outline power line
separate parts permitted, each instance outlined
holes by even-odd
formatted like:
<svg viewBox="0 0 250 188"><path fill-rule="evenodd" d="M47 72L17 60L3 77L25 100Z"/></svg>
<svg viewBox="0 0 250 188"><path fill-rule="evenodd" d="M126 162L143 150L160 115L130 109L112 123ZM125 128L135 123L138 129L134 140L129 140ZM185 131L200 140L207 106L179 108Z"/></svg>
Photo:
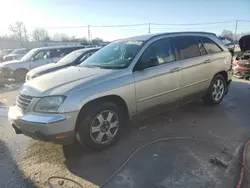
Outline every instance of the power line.
<svg viewBox="0 0 250 188"><path fill-rule="evenodd" d="M168 23L144 23L138 24L120 25L91 25L90 27L100 28L119 27L134 27L147 25L164 25L173 26L190 25L204 25L221 24L234 22L237 20L230 20L230 21L212 22L193 23L188 24L186 23L180 23L176 24ZM37 28L54 29L72 29L83 28L87 28L90 26L86 25L81 25L83 26L66 26L60 27L34 27ZM238 20L238 22L250 22L250 20Z"/></svg>
<svg viewBox="0 0 250 188"><path fill-rule="evenodd" d="M186 23L182 24L168 24L154 23L150 23L153 25L204 25L217 24L228 23L235 22L235 20L230 20L232 21L228 21L214 22L208 22L198 23L184 24Z"/></svg>
<svg viewBox="0 0 250 188"><path fill-rule="evenodd" d="M250 22L250 20L237 20L240 22Z"/></svg>
<svg viewBox="0 0 250 188"><path fill-rule="evenodd" d="M134 27L139 26L148 25L148 23L143 23L141 24L137 24L123 25L91 25L91 27Z"/></svg>

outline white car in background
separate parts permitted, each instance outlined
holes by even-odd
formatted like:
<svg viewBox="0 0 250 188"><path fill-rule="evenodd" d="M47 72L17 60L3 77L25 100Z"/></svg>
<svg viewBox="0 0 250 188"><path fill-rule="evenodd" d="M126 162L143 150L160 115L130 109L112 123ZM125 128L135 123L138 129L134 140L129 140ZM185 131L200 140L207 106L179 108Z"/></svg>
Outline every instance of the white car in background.
<svg viewBox="0 0 250 188"><path fill-rule="evenodd" d="M21 59L29 50L30 49L23 48L21 49L17 49L13 50L10 54L4 56L3 59L4 61L17 60Z"/></svg>
<svg viewBox="0 0 250 188"><path fill-rule="evenodd" d="M57 62L65 56L73 51L84 48L86 47L81 45L82 46L60 46L48 47L36 48L31 50L24 56L19 60L15 60L4 62L0 64L0 79L4 80L5 79L14 78L16 82L17 81L25 81L26 75L28 71L46 64L53 63Z"/></svg>

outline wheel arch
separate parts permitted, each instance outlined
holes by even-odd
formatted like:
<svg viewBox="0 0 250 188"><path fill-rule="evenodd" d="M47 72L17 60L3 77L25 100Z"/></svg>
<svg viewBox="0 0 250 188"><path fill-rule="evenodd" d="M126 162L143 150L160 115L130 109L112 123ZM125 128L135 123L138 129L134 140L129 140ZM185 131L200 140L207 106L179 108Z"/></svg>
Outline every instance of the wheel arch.
<svg viewBox="0 0 250 188"><path fill-rule="evenodd" d="M226 71L224 70L225 71L221 71L215 74L213 78L217 75L222 75L224 78L226 82L227 85L228 79L228 75Z"/></svg>
<svg viewBox="0 0 250 188"><path fill-rule="evenodd" d="M25 68L18 68L13 71L14 73L14 74L19 71L24 71L29 72L29 70Z"/></svg>
<svg viewBox="0 0 250 188"><path fill-rule="evenodd" d="M80 125L81 120L85 117L86 114L85 111L87 109L91 106L93 105L93 106L101 103L108 102L112 102L116 104L122 111L125 115L125 119L128 120L129 120L129 112L128 107L124 99L121 97L117 95L108 95L106 96L105 96L91 100L92 101L89 101L82 106L78 114L76 122L75 130L77 131Z"/></svg>

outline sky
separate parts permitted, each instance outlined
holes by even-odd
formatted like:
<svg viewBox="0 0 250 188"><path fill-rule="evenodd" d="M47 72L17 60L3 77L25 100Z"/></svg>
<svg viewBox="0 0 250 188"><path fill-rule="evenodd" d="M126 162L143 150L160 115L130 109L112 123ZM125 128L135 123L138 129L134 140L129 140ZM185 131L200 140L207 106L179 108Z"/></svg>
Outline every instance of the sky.
<svg viewBox="0 0 250 188"><path fill-rule="evenodd" d="M223 29L231 30L234 32L236 23L235 20L246 20L245 22L239 21L238 24L237 33L250 32L250 0L0 0L0 35L9 34L8 26L18 20L24 22L29 34L38 27L42 27L48 30L49 34L52 36L57 33L64 33L70 36L81 37L88 37L88 27L64 29L60 27L74 27L90 25L91 38L99 37L109 41L121 38L125 38L131 36L148 34L149 23L166 24L187 24L230 21L225 23L202 25L150 25L150 33L155 33L181 31L206 31L220 34ZM93 26L112 25L130 25L132 24L145 24L145 25L126 27L95 27Z"/></svg>

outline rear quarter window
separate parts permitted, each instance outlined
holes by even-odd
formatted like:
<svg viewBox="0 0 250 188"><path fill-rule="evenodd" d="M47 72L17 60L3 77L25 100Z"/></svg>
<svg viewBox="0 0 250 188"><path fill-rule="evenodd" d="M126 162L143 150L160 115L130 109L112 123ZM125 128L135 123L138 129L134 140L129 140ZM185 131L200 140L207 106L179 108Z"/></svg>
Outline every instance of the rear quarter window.
<svg viewBox="0 0 250 188"><path fill-rule="evenodd" d="M207 37L199 37L199 38L202 42L203 43L206 50L209 54L214 53L221 52L222 50L213 40Z"/></svg>

